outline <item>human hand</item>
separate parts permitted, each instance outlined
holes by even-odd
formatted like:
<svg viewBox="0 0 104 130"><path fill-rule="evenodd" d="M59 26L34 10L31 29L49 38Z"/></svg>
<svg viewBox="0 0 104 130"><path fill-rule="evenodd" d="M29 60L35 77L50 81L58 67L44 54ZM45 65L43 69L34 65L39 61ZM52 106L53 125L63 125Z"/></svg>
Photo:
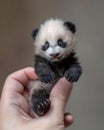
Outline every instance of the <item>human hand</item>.
<svg viewBox="0 0 104 130"><path fill-rule="evenodd" d="M50 109L48 113L42 117L35 117L33 118L30 113L30 109L27 101L25 97L28 94L25 88L29 80L36 79L38 78L36 74L34 73L34 69L30 67L23 69L13 73L7 77L7 78L4 85L1 97L0 106L0 130L43 130L63 130L73 122L73 117L69 114L64 114L64 110L69 96L72 88L72 84L68 82L65 78L61 78L56 84L53 89L51 93L50 100L51 98L51 105Z"/></svg>

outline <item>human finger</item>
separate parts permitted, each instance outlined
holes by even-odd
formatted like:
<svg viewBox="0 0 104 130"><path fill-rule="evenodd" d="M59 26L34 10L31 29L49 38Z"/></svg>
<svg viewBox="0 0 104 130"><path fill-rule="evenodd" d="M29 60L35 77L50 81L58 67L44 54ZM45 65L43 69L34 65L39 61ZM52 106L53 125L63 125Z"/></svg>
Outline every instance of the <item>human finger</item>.
<svg viewBox="0 0 104 130"><path fill-rule="evenodd" d="M64 116L64 123L65 127L66 127L70 126L73 122L74 121L74 117L69 113L65 113Z"/></svg>
<svg viewBox="0 0 104 130"><path fill-rule="evenodd" d="M37 77L38 76L34 73L34 69L32 67L28 67L23 69L22 69L13 73L8 76L5 82L3 90L3 94L6 93L5 95L7 95L7 92L9 94L13 92L23 93L22 92L24 91L24 87L28 82L30 79L36 79Z"/></svg>
<svg viewBox="0 0 104 130"><path fill-rule="evenodd" d="M38 76L34 73L34 69L32 67L29 67L22 69L13 73L8 76L5 82L2 93L1 98L2 109L3 108L7 109L5 111L12 105L13 105L17 106L21 108L26 112L30 111L29 110L27 102L25 99L23 93L24 95L24 86L26 86L29 80L32 79L36 79L37 77Z"/></svg>
<svg viewBox="0 0 104 130"><path fill-rule="evenodd" d="M56 84L53 89L51 93L51 105L53 109L53 113L58 116L60 115L64 116L62 115L64 112L64 110L68 99L71 93L72 87L72 83L67 81L65 78L61 78Z"/></svg>

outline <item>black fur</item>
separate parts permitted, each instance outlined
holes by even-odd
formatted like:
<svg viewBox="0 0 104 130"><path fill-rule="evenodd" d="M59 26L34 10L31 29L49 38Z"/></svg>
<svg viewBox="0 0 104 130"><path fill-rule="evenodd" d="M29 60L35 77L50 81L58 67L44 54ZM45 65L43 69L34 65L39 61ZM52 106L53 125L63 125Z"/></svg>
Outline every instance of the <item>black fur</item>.
<svg viewBox="0 0 104 130"><path fill-rule="evenodd" d="M76 59L75 54L74 52L72 53L67 57L58 62L51 62L47 60L46 59L39 56L35 56L35 70L37 74L42 82L49 83L55 79L55 78L66 77L67 80L72 82L76 82L79 78L81 74L81 67L79 63L78 62L77 57Z"/></svg>
<svg viewBox="0 0 104 130"><path fill-rule="evenodd" d="M76 27L74 23L68 21L63 24L73 33L77 32L76 31Z"/></svg>
<svg viewBox="0 0 104 130"><path fill-rule="evenodd" d="M55 79L55 77L56 77L52 67L53 67L51 63L47 60L46 59L39 56L35 56L35 71L36 73L39 77L42 82L49 83Z"/></svg>

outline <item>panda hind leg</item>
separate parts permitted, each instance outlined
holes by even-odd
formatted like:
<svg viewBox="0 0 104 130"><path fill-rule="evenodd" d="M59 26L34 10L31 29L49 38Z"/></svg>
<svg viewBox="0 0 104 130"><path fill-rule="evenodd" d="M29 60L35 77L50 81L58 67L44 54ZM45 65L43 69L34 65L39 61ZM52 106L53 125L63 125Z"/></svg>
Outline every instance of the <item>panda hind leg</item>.
<svg viewBox="0 0 104 130"><path fill-rule="evenodd" d="M51 102L50 102L49 98L50 94L49 93L46 89L42 88L40 89L34 89L34 90L31 96L31 106L33 110L38 116L42 116L46 114L48 111L50 107Z"/></svg>

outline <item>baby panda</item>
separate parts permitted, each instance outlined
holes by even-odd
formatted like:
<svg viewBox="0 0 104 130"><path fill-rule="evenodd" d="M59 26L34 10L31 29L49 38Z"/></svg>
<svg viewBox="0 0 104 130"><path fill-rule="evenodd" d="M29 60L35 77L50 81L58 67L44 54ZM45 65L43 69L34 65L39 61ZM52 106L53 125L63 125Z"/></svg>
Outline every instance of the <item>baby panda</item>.
<svg viewBox="0 0 104 130"><path fill-rule="evenodd" d="M32 36L34 40L33 46L34 44L34 57L35 65L34 63L35 71L35 72L38 76L39 78L40 79L31 81L28 86L30 89L30 104L32 109L38 116L42 116L48 112L51 103L49 97L50 97L50 93L52 89L55 84L59 79L59 78L64 77L69 81L72 82L77 82L82 72L80 62L79 64L78 59L75 55L75 50L74 52L75 44L75 40L74 35L76 31L76 29L75 25L71 22L67 21L67 23L60 19L50 19L41 24L39 28L33 30L32 35Z"/></svg>

